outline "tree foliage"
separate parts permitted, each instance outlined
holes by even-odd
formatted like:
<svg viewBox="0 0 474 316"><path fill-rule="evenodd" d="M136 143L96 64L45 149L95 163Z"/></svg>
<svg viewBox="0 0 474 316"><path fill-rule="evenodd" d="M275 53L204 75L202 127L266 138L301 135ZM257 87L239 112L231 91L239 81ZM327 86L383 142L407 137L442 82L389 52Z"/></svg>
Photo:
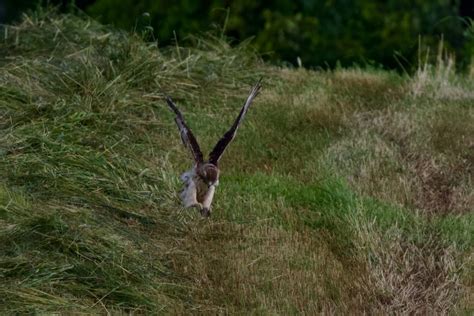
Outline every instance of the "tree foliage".
<svg viewBox="0 0 474 316"><path fill-rule="evenodd" d="M349 66L355 63L382 65L388 68L400 68L409 69L417 66L417 53L420 48L420 38L423 47L434 47L443 39L447 48L457 54L459 66L468 63L474 53L473 27L468 20L459 16L466 13L466 3L472 0L356 0L278 0L274 1L232 0L205 0L201 1L185 0L143 0L139 1L127 0L78 0L74 3L102 22L112 24L125 29L139 31L152 34L162 47L172 43L176 39L181 40L189 35L214 29L236 42L251 38L256 49L268 60L279 63L286 62L296 64L297 59L301 60L304 66L317 67ZM16 6L25 7L26 0L5 1ZM71 1L52 0L53 3L60 3L64 6ZM474 12L467 12L473 16Z"/></svg>
<svg viewBox="0 0 474 316"><path fill-rule="evenodd" d="M197 2L189 0L163 1L144 0L137 4L131 0L118 1L110 0L99 0L87 10L105 22L112 23L129 29L136 27L145 22L152 26L159 41L165 44L170 43L176 35L181 38L188 34L209 29L214 24L225 28L225 34L231 38L238 40L254 37L254 46L270 60L295 63L299 56L305 66L334 66L338 63L345 66L355 63L365 64L370 63L381 64L391 68L412 66L416 64L416 54L419 48L419 36L423 38L423 43L428 46L436 45L442 37L449 48L455 50L461 59L468 59L472 53L470 49L466 51L465 47L472 46L464 34L466 26L458 15L460 1L440 0L427 1L421 0L394 0L384 1L362 0L330 0L322 1L300 0L257 1L247 0L222 1L210 0ZM150 14L150 21L143 21L141 15L144 11Z"/></svg>

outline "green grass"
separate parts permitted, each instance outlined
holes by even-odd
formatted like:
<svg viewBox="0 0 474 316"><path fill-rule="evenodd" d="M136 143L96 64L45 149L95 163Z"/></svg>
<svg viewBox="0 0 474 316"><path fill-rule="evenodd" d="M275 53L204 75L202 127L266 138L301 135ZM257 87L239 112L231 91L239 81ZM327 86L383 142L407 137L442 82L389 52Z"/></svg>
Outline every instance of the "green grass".
<svg viewBox="0 0 474 316"><path fill-rule="evenodd" d="M332 72L279 68L263 64L246 44L231 48L224 40L210 36L192 39L185 47L160 48L134 34L126 34L83 17L42 12L26 16L20 24L4 26L0 47L0 274L0 312L5 313L202 313L206 314L425 313L472 313L474 224L473 131L474 104L472 79L453 74L449 62L439 58L437 65L424 65L412 76L367 69L339 69ZM265 85L221 163L222 173L211 220L202 219L196 211L182 209L178 197L180 173L191 166L190 156L182 146L173 118L162 99L163 91L174 97L205 150L209 151L235 117L251 85L263 75Z"/></svg>

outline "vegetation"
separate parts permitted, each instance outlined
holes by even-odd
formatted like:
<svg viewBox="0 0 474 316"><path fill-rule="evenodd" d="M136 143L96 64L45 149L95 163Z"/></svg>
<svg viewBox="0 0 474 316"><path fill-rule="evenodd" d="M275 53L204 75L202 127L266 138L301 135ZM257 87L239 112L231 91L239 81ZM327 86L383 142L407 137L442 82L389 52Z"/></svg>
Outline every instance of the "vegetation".
<svg viewBox="0 0 474 316"><path fill-rule="evenodd" d="M396 0L382 1L364 0L350 1L344 0L322 1L293 0L267 1L251 1L245 0L196 2L188 0L170 1L143 0L138 6L133 0L98 0L85 10L105 23L111 23L129 30L140 29L151 26L158 41L165 44L171 43L176 37L180 38L206 30L213 24L223 28L222 32L231 38L240 41L253 37L252 45L268 60L277 63L283 62L297 65L298 58L305 67L314 67L333 68L338 64L351 67L355 63L365 65L369 64L382 65L387 68L412 71L416 69L417 53L419 48L418 36L423 38L422 47L435 47L440 38L444 37L449 49L456 52L459 66L465 66L474 54L472 34L469 20L461 17L461 6L463 1L434 0L430 1L418 0ZM474 19L474 12L469 13ZM146 12L150 15L142 16Z"/></svg>
<svg viewBox="0 0 474 316"><path fill-rule="evenodd" d="M422 38L422 47L434 48L442 37L449 50L456 53L458 67L463 69L469 64L474 53L474 35L470 18L474 20L474 8L471 0L389 0L383 1L363 0L351 1L345 0L319 1L297 0L261 1L238 0L226 1L217 0L205 1L178 0L174 1L144 0L138 1L128 0L49 0L50 3L60 4L68 11L74 4L103 23L114 25L128 31L132 30L151 34L164 47L184 38L215 27L229 38L238 42L253 38L252 45L265 59L278 64L286 63L297 65L298 61L306 67L334 68L338 63L343 66L364 65L374 65L411 73L417 69L417 52L420 48L418 38ZM5 11L11 16L41 1L21 0L6 0Z"/></svg>
<svg viewBox="0 0 474 316"><path fill-rule="evenodd" d="M474 159L474 90L472 77L454 75L452 60L440 53L437 64L422 63L413 77L378 70L346 69L326 71L280 68L264 64L244 43L233 48L217 36L194 37L187 47L158 48L137 35L125 33L83 17L40 12L23 18L21 23L4 27L0 51L0 290L0 313L102 312L235 313L281 314L329 312L342 313L468 313L473 311L474 187L472 183ZM230 123L245 99L249 86L263 75L265 87L254 103L236 139L222 160L222 173L211 220L205 220L194 210L181 209L177 193L180 187L178 175L190 166L190 157L180 141L171 114L161 98L163 90L176 99L202 144L211 146Z"/></svg>

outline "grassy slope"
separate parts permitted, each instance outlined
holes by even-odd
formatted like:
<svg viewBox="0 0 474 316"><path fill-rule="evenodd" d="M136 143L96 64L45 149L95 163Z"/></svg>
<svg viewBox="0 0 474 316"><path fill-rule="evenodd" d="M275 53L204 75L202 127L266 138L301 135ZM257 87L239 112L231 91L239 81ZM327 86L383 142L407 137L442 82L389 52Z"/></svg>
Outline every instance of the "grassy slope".
<svg viewBox="0 0 474 316"><path fill-rule="evenodd" d="M192 48L161 50L135 37L75 16L30 16L18 25L6 27L0 46L0 218L0 311L85 311L246 312L273 314L362 311L435 312L472 310L473 280L474 192L472 182L474 159L474 101L472 81L451 75L447 63L421 69L412 79L380 71L342 70L331 72L279 69L262 64L245 46L232 48L213 38L197 40ZM195 212L181 209L176 193L180 187L178 175L190 165L189 157L179 140L172 116L159 98L162 90L176 98L206 151L222 133L241 107L250 85L263 74L264 88L222 163L223 172L211 220L203 220Z"/></svg>

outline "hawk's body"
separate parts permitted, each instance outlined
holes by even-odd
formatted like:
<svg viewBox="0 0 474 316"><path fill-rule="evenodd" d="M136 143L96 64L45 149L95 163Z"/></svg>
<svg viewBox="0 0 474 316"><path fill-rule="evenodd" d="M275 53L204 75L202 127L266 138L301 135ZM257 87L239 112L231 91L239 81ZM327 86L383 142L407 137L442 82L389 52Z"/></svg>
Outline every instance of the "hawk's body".
<svg viewBox="0 0 474 316"><path fill-rule="evenodd" d="M200 207L204 210L210 210L214 194L218 181L210 185L206 184L204 180L199 177L196 171L196 165L192 170L187 171L181 175L181 179L184 183L184 187L180 194L182 200L185 207L191 207L196 206Z"/></svg>
<svg viewBox="0 0 474 316"><path fill-rule="evenodd" d="M204 216L209 216L216 187L219 181L219 172L218 163L222 155L226 148L236 135L237 130L252 102L258 93L261 86L260 87L260 79L257 84L252 88L251 92L234 123L231 127L218 142L211 152L207 161L204 161L203 155L201 151L198 143L191 131L186 124L183 116L171 99L167 96L166 100L169 106L176 115L175 120L180 131L181 138L184 144L192 153L195 163L192 169L182 174L181 177L185 185L183 190L180 195L185 207L198 207Z"/></svg>

